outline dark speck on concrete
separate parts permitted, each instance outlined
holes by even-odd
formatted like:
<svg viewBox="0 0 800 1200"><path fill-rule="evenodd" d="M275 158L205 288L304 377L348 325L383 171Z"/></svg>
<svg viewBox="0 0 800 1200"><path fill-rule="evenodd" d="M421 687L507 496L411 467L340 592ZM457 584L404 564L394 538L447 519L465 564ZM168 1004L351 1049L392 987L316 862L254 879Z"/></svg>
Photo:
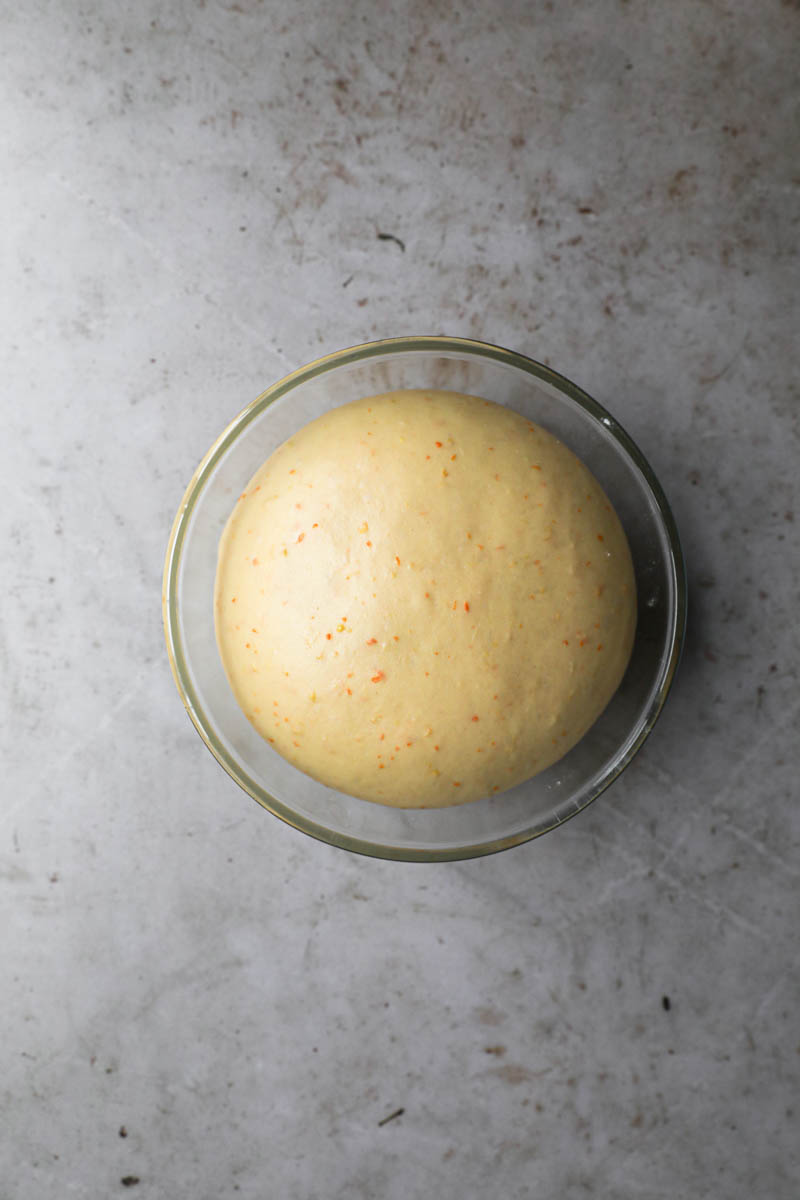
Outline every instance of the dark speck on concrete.
<svg viewBox="0 0 800 1200"><path fill-rule="evenodd" d="M671 1002L669 996L665 995L662 998L662 1007L666 1012L670 1011L671 1007Z"/></svg>
<svg viewBox="0 0 800 1200"><path fill-rule="evenodd" d="M385 1125L393 1120L402 1116L405 1110L401 1107L396 1110L378 1122L378 1126L381 1127Z"/></svg>
<svg viewBox="0 0 800 1200"><path fill-rule="evenodd" d="M395 243L399 247L402 252L405 252L405 243L400 238L393 234L382 232L377 232L377 239L383 241L390 241Z"/></svg>
<svg viewBox="0 0 800 1200"><path fill-rule="evenodd" d="M504 1082L512 1086L516 1086L522 1083L529 1081L533 1078L530 1071L521 1065L511 1063L504 1066L492 1070L492 1074L496 1076Z"/></svg>
<svg viewBox="0 0 800 1200"><path fill-rule="evenodd" d="M121 1138L127 1138L128 1135L126 1127L123 1125L119 1127L118 1136Z"/></svg>
<svg viewBox="0 0 800 1200"><path fill-rule="evenodd" d="M121 1177L121 1184L127 1188L135 1186L140 1183L139 1177L132 1175Z"/></svg>

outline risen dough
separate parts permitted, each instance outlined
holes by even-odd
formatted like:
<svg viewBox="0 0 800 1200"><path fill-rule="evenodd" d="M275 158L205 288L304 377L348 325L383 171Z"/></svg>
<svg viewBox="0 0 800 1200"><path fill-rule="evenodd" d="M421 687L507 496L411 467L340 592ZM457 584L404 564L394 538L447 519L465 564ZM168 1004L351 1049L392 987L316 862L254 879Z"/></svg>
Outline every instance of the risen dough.
<svg viewBox="0 0 800 1200"><path fill-rule="evenodd" d="M617 688L629 659L635 628L635 590L630 553L620 522L595 479L576 457L551 435L507 407L450 392L399 391L354 402L324 414L283 444L257 472L240 498L221 538L215 600L217 635L223 663L236 698L253 726L288 760L323 783L358 797L402 807L446 806L497 793L537 773L565 754L595 721Z"/></svg>

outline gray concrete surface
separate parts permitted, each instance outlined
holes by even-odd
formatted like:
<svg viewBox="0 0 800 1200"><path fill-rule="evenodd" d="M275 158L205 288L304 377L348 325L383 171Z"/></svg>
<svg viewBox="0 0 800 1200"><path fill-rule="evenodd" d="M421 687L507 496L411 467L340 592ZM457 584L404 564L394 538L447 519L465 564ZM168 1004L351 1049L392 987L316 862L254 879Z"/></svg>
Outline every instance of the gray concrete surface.
<svg viewBox="0 0 800 1200"><path fill-rule="evenodd" d="M353 0L171 0L130 5L37 0L2 7L3 406L2 411L2 806L0 814L0 1196L5 1200L132 1196L140 1200L401 1200L431 1197L793 1200L800 1192L798 1145L798 649L797 56L800 10L791 0L557 3ZM189 726L168 671L160 624L160 573L169 524L196 462L230 417L278 376L323 352L373 337L439 331L497 341L550 363L596 394L635 436L663 481L680 523L691 573L692 619L684 665L667 711L642 755L606 797L553 836L489 860L421 867L359 859L307 839L261 811L219 769Z"/></svg>

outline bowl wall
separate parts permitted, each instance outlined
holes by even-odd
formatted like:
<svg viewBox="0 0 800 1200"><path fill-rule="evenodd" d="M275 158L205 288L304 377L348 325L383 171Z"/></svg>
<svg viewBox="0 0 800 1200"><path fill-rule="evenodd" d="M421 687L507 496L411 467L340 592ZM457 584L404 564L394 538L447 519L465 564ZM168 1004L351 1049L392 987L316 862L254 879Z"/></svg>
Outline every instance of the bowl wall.
<svg viewBox="0 0 800 1200"><path fill-rule="evenodd" d="M685 580L677 533L660 487L639 451L604 409L574 385L543 366L499 348L444 338L421 338L369 344L325 358L282 380L241 413L208 453L189 486L172 532L165 571L165 625L172 668L186 707L207 745L234 779L265 807L305 832L348 849L391 858L429 860L467 857L506 848L551 829L587 805L619 774L647 736L663 704L679 658L685 618ZM584 461L606 491L626 530L632 553L638 593L638 626L631 662L619 690L594 726L564 758L541 774L502 795L451 808L420 810L383 807L331 790L292 767L254 731L235 700L224 673L215 640L213 598L219 539L239 493L273 450L312 419L352 399L400 388L434 388L474 394L510 406L557 436Z"/></svg>

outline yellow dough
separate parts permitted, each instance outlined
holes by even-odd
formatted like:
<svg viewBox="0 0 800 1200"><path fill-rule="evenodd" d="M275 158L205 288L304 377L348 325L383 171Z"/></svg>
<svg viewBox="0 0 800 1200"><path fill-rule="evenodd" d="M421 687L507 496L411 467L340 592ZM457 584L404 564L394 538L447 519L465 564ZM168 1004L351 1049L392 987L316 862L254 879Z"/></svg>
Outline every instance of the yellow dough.
<svg viewBox="0 0 800 1200"><path fill-rule="evenodd" d="M221 539L215 597L217 638L224 667L237 700L257 731L296 767L333 788L375 802L404 807L447 806L502 792L560 759L592 725L619 686L631 652L636 620L635 587L630 552L622 527L599 484L578 459L550 434L508 408L478 398L440 391L398 391L349 403L311 422L275 451L242 493Z"/></svg>

